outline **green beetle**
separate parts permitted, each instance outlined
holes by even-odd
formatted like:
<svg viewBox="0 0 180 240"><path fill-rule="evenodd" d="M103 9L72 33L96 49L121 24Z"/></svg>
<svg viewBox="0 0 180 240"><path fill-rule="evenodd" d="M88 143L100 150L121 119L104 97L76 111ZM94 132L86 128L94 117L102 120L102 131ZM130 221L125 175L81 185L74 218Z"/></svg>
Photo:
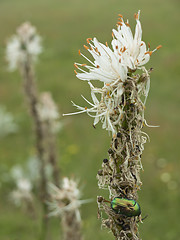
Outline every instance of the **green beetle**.
<svg viewBox="0 0 180 240"><path fill-rule="evenodd" d="M117 214L121 214L126 216L128 217L139 216L141 213L140 205L134 200L133 199L129 199L125 198L115 197L111 202L111 207Z"/></svg>

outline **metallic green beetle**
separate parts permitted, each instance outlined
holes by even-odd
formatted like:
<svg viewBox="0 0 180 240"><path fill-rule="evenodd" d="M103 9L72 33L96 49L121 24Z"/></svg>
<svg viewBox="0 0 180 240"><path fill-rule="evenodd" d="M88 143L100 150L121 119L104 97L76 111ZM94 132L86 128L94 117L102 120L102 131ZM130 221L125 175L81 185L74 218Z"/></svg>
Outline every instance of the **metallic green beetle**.
<svg viewBox="0 0 180 240"><path fill-rule="evenodd" d="M117 214L121 214L126 216L128 217L139 216L141 213L140 205L134 200L133 199L129 199L125 198L115 197L111 202L111 207Z"/></svg>

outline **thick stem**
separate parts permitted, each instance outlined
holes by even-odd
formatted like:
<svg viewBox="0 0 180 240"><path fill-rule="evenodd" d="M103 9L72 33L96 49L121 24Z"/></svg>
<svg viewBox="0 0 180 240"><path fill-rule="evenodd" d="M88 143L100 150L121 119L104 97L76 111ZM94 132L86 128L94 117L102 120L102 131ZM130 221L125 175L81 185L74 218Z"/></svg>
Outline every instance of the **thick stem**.
<svg viewBox="0 0 180 240"><path fill-rule="evenodd" d="M98 171L99 188L107 187L110 193L110 202L116 197L137 200L138 198L137 191L139 190L142 184L140 178L140 170L142 169L141 160L141 155L144 148L143 146L146 141L146 138L141 130L143 126L144 106L140 98L138 91L138 83L139 75L134 78L128 78L125 82L123 87L124 89L124 93L120 103L119 104L123 110L123 117L117 125L117 135L113 136L110 149L108 151L109 159L104 159L101 170ZM138 227L139 217L137 216L129 217L124 214L118 214L106 203L107 201L102 197L98 197L98 202L99 208L104 210L108 216L109 219L103 220L103 225L111 229L111 230L116 240L139 240Z"/></svg>
<svg viewBox="0 0 180 240"><path fill-rule="evenodd" d="M34 80L34 73L32 68L30 59L27 59L27 60L22 68L22 73L24 80L24 89L25 93L29 106L30 111L34 122L36 138L36 143L37 155L40 162L40 175L41 179L40 186L40 198L42 205L43 209L42 230L41 229L42 233L41 239L44 240L47 232L48 220L47 216L48 210L47 204L44 202L46 201L48 197L47 186L47 181L45 171L45 155L44 140L44 136L43 127L40 120L38 113L37 107L38 99L37 91Z"/></svg>

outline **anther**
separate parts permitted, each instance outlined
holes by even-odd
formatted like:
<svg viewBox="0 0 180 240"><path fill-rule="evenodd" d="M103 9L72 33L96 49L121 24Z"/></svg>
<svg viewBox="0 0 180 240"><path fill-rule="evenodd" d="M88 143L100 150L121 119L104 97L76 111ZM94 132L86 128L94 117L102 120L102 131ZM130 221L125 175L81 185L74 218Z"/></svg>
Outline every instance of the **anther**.
<svg viewBox="0 0 180 240"><path fill-rule="evenodd" d="M121 22L117 22L118 25L122 26L123 24Z"/></svg>
<svg viewBox="0 0 180 240"><path fill-rule="evenodd" d="M119 18L117 19L121 22L123 22L121 18Z"/></svg>
<svg viewBox="0 0 180 240"><path fill-rule="evenodd" d="M82 67L87 66L87 64L81 64Z"/></svg>
<svg viewBox="0 0 180 240"><path fill-rule="evenodd" d="M106 41L105 45L106 43L106 47L108 47L108 43Z"/></svg>
<svg viewBox="0 0 180 240"><path fill-rule="evenodd" d="M154 51L148 51L146 52L145 53L145 54L149 54L151 56L153 52Z"/></svg>
<svg viewBox="0 0 180 240"><path fill-rule="evenodd" d="M117 49L118 49L118 46L114 47Z"/></svg>
<svg viewBox="0 0 180 240"><path fill-rule="evenodd" d="M114 33L112 31L112 37L114 37Z"/></svg>
<svg viewBox="0 0 180 240"><path fill-rule="evenodd" d="M130 27L130 25L127 21L125 24L129 27Z"/></svg>
<svg viewBox="0 0 180 240"><path fill-rule="evenodd" d="M84 46L84 47L87 51L89 48L85 45Z"/></svg>
<svg viewBox="0 0 180 240"><path fill-rule="evenodd" d="M80 56L81 54L80 49L78 52Z"/></svg>
<svg viewBox="0 0 180 240"><path fill-rule="evenodd" d="M87 38L86 40L89 45L90 41L91 39L92 41L92 38Z"/></svg>
<svg viewBox="0 0 180 240"><path fill-rule="evenodd" d="M163 46L161 45L160 45L156 47L157 50L161 48Z"/></svg>
<svg viewBox="0 0 180 240"><path fill-rule="evenodd" d="M136 14L135 12L134 17L137 21L139 18L139 14L138 13Z"/></svg>
<svg viewBox="0 0 180 240"><path fill-rule="evenodd" d="M143 46L143 43L141 43L140 46Z"/></svg>
<svg viewBox="0 0 180 240"><path fill-rule="evenodd" d="M74 66L78 69L78 67L74 62Z"/></svg>
<svg viewBox="0 0 180 240"><path fill-rule="evenodd" d="M77 76L77 71L75 69L74 71Z"/></svg>
<svg viewBox="0 0 180 240"><path fill-rule="evenodd" d="M87 107L85 107L85 110L87 110Z"/></svg>
<svg viewBox="0 0 180 240"><path fill-rule="evenodd" d="M100 68L100 66L98 65L95 67Z"/></svg>
<svg viewBox="0 0 180 240"><path fill-rule="evenodd" d="M121 18L123 18L123 15L119 14L117 15Z"/></svg>
<svg viewBox="0 0 180 240"><path fill-rule="evenodd" d="M148 47L150 50L150 43L148 43Z"/></svg>
<svg viewBox="0 0 180 240"><path fill-rule="evenodd" d="M110 84L108 83L106 83L106 86L110 86Z"/></svg>
<svg viewBox="0 0 180 240"><path fill-rule="evenodd" d="M122 53L126 51L126 47L125 46L122 50Z"/></svg>

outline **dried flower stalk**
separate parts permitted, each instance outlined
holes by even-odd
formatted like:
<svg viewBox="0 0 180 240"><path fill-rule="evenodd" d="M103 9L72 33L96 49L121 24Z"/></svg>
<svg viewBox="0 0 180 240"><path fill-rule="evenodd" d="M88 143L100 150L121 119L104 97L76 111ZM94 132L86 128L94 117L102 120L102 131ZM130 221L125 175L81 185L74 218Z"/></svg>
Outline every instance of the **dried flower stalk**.
<svg viewBox="0 0 180 240"><path fill-rule="evenodd" d="M47 155L45 143L45 130L42 122L40 116L38 109L38 101L39 103L37 87L35 83L34 64L37 59L37 56L41 53L42 49L41 44L41 39L37 33L35 28L28 22L23 24L17 29L17 33L8 43L6 51L6 57L9 63L9 69L12 70L19 69L24 80L24 90L25 96L27 100L29 109L33 120L35 129L36 141L37 156L40 162L40 168L39 172L40 178L40 200L42 204L43 209L42 224L41 235L41 239L44 240L46 237L48 229L48 218L46 217L48 213L48 207L46 201L48 198L47 184L46 167L46 155Z"/></svg>

